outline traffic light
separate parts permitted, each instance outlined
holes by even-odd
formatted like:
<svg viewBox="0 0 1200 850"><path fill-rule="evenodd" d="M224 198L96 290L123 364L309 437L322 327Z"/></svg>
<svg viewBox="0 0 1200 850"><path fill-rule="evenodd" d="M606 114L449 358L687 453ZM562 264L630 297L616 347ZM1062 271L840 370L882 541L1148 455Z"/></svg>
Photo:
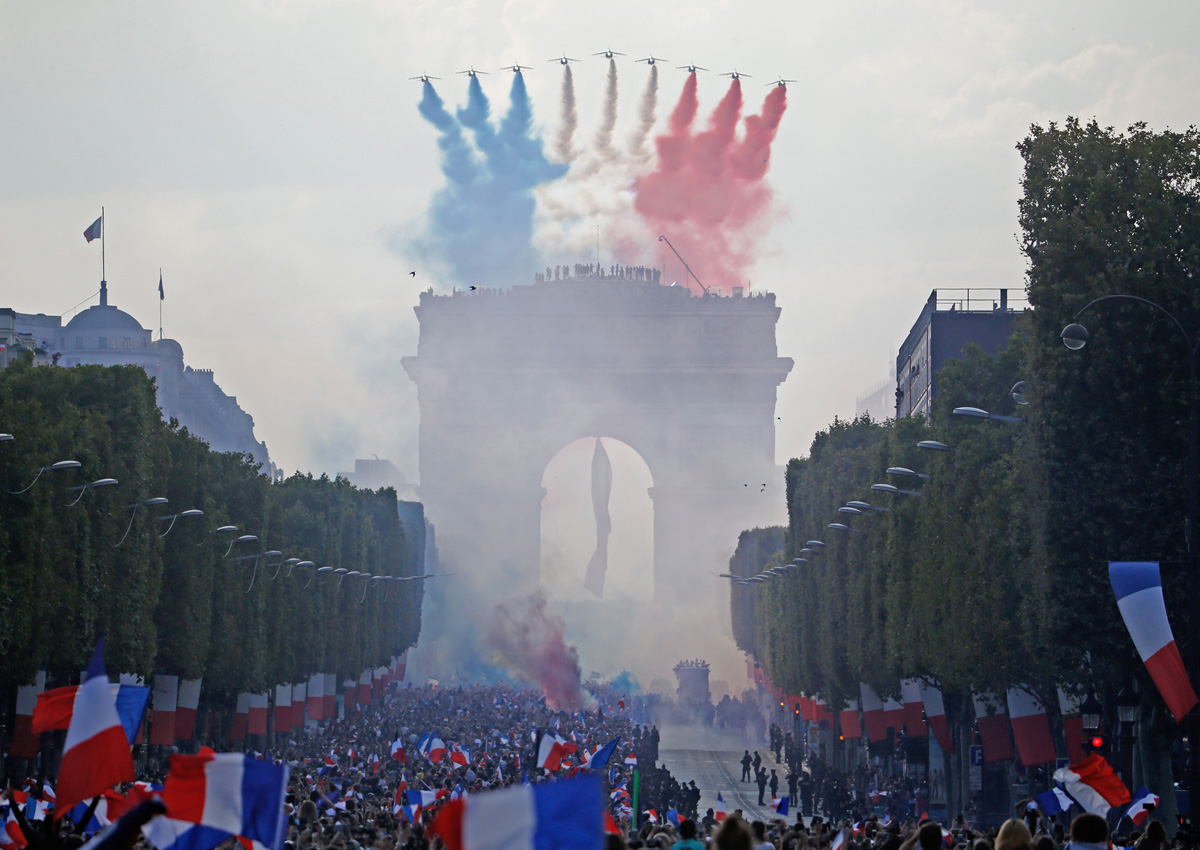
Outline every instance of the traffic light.
<svg viewBox="0 0 1200 850"><path fill-rule="evenodd" d="M1103 735L1099 733L1095 733L1084 742L1084 748L1090 752L1105 753L1107 746L1107 738Z"/></svg>

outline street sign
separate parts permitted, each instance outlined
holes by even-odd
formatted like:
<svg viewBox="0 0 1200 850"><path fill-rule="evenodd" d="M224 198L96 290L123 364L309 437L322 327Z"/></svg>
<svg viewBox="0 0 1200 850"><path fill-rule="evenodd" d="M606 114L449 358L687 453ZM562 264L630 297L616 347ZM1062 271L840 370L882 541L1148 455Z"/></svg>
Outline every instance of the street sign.
<svg viewBox="0 0 1200 850"><path fill-rule="evenodd" d="M983 751L981 745L971 745L969 749L969 790L973 792L978 792L982 791L983 785Z"/></svg>

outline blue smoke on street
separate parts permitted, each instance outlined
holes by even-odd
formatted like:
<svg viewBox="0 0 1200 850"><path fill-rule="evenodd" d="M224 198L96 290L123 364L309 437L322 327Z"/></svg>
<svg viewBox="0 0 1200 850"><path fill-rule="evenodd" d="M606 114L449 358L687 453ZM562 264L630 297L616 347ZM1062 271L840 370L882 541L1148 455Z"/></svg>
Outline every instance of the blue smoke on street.
<svg viewBox="0 0 1200 850"><path fill-rule="evenodd" d="M428 215L426 232L412 244L418 255L432 265L449 270L455 284L502 287L529 280L542 264L532 242L535 204L533 191L537 186L565 175L568 166L549 162L544 155L542 138L533 135L532 109L522 74L515 72L510 93L510 107L497 126L491 119L491 106L476 76L469 77L468 104L451 115L430 82L425 82L419 113L438 130L441 169L448 182L434 197Z"/></svg>

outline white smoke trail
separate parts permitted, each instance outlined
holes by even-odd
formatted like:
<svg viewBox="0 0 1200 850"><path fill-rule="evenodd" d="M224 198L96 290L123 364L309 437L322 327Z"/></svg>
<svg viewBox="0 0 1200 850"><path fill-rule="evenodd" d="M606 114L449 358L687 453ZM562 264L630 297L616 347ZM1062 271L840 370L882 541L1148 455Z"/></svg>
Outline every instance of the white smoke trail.
<svg viewBox="0 0 1200 850"><path fill-rule="evenodd" d="M575 156L573 144L573 139L578 123L577 109L573 81L573 77L570 65L566 64L564 68L561 97L562 121L555 140L555 157L562 162L571 162Z"/></svg>
<svg viewBox="0 0 1200 850"><path fill-rule="evenodd" d="M612 144L617 117L618 92L617 69L615 59L610 58L605 90L605 97L601 121L596 133L594 143L596 155L600 158L607 160L612 158L616 153Z"/></svg>
<svg viewBox="0 0 1200 850"><path fill-rule="evenodd" d="M638 113L638 124L630 141L629 152L636 162L643 162L649 157L650 153L647 143L651 131L656 121L657 91L658 84L657 75L657 65L651 65L649 81L640 101Z"/></svg>

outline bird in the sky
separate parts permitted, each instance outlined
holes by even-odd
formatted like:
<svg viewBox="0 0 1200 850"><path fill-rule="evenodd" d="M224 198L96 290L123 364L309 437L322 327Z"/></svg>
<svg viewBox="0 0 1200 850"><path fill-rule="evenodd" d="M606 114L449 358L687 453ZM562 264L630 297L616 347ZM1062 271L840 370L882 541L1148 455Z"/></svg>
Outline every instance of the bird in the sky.
<svg viewBox="0 0 1200 850"><path fill-rule="evenodd" d="M414 269L413 271L410 271L410 275L411 277L415 277L416 273Z"/></svg>
<svg viewBox="0 0 1200 850"><path fill-rule="evenodd" d="M470 291L475 291L477 290L477 286L473 285L472 284L469 288Z"/></svg>

